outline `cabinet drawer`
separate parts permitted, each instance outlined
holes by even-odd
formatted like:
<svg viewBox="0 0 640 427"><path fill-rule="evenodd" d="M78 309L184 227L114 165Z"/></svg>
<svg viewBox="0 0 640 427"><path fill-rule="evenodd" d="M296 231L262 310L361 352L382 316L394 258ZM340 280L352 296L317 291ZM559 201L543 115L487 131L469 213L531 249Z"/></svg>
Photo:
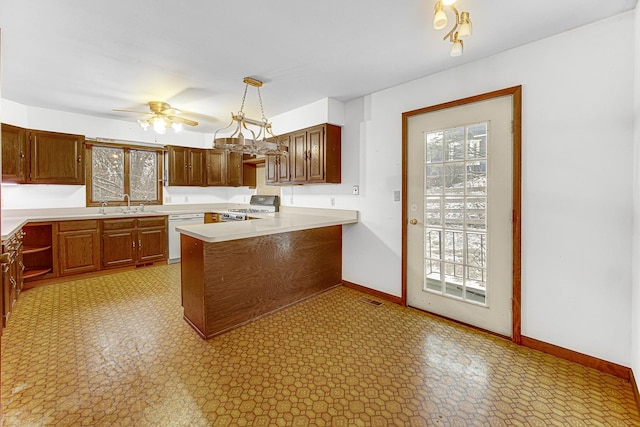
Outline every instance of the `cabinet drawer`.
<svg viewBox="0 0 640 427"><path fill-rule="evenodd" d="M156 217L138 218L138 227L161 227L166 225L166 217L162 216L158 217Z"/></svg>
<svg viewBox="0 0 640 427"><path fill-rule="evenodd" d="M58 230L62 232L67 231L90 230L94 230L98 228L98 220L76 220L72 221L64 221L58 223Z"/></svg>
<svg viewBox="0 0 640 427"><path fill-rule="evenodd" d="M103 229L106 230L122 229L133 228L135 227L136 219L134 218L126 218L122 219L103 220Z"/></svg>

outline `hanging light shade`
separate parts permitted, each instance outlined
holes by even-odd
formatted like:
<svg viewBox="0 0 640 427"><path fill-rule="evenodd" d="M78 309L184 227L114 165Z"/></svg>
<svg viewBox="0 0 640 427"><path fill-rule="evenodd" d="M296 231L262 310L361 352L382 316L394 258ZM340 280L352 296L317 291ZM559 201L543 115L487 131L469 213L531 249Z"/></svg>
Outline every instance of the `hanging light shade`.
<svg viewBox="0 0 640 427"><path fill-rule="evenodd" d="M255 155L284 155L288 154L288 147L280 142L277 137L273 134L270 123L264 115L264 111L260 91L260 87L264 84L260 81L246 76L243 81L245 84L245 88L240 111L236 114L231 113L232 119L230 123L227 127L217 130L214 135L213 147L233 152L238 152ZM256 120L246 117L243 111L247 92L249 86L257 88L262 118L261 120ZM220 132L224 133L227 130L233 130L229 136L217 136Z"/></svg>

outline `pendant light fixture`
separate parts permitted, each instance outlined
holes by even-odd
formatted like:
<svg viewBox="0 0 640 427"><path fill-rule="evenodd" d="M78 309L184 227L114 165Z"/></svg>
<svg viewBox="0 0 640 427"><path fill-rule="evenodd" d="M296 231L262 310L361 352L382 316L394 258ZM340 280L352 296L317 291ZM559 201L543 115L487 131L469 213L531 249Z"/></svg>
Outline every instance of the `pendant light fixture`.
<svg viewBox="0 0 640 427"><path fill-rule="evenodd" d="M470 37L472 32L472 24L470 18L469 12L459 12L455 6L456 0L437 0L434 7L434 18L433 23L434 29L439 30L445 28L449 22L444 8L450 8L455 14L455 22L452 28L443 38L443 40L449 39L452 44L450 52L450 56L454 57L462 55L464 46L463 39Z"/></svg>
<svg viewBox="0 0 640 427"><path fill-rule="evenodd" d="M243 81L245 85L244 93L240 110L237 114L231 113L232 117L232 121L227 127L217 130L214 135L213 147L229 151L255 155L284 155L288 154L288 147L280 142L276 136L272 133L271 124L265 117L260 90L263 84L261 81L249 77L245 77ZM243 111L248 88L250 86L255 87L258 92L259 103L262 115L261 120L256 120L246 117ZM235 127L231 135L224 137L218 137L219 132L232 128L235 123Z"/></svg>

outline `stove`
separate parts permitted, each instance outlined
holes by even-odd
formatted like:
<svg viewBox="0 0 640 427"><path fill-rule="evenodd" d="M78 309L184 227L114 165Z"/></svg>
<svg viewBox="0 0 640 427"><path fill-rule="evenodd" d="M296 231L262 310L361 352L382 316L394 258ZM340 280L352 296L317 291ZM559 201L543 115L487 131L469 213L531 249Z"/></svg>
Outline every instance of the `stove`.
<svg viewBox="0 0 640 427"><path fill-rule="evenodd" d="M226 212L223 212L220 218L222 222L237 221L242 221L247 219L247 214L254 213L271 213L279 211L279 196L268 196L252 195L250 201L249 208L228 209Z"/></svg>

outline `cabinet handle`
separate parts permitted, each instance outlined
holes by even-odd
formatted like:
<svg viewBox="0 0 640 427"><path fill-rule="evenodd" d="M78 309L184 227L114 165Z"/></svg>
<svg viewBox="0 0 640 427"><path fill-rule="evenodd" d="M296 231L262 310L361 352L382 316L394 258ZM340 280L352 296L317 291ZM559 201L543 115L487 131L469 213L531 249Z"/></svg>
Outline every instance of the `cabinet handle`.
<svg viewBox="0 0 640 427"><path fill-rule="evenodd" d="M142 246L141 240L139 240L138 243L138 247L141 248Z"/></svg>
<svg viewBox="0 0 640 427"><path fill-rule="evenodd" d="M81 163L82 159L81 156L78 156L77 161L79 163Z"/></svg>
<svg viewBox="0 0 640 427"><path fill-rule="evenodd" d="M19 155L21 160L24 160L25 156L26 155L22 152L20 152Z"/></svg>
<svg viewBox="0 0 640 427"><path fill-rule="evenodd" d="M132 242L132 246L134 250L136 246L135 243L137 242L133 241Z"/></svg>

